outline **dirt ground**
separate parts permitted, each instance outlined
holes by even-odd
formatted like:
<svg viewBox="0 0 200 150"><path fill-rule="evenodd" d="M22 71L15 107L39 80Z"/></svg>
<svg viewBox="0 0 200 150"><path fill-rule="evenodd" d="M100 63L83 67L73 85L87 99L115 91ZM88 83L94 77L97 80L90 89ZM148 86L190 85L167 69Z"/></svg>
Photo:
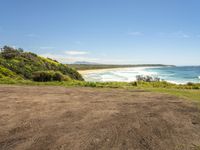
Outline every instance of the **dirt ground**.
<svg viewBox="0 0 200 150"><path fill-rule="evenodd" d="M191 102L177 98L173 96L137 90L107 89L83 88L46 87L28 86L6 86L0 85L0 150L78 150L93 150L97 149L114 150L178 150L197 150L200 146L200 110Z"/></svg>

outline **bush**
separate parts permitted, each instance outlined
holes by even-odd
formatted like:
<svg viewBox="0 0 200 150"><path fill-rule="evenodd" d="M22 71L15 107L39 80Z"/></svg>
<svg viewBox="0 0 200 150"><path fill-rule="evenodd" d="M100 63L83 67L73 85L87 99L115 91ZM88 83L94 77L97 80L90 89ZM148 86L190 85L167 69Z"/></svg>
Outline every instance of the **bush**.
<svg viewBox="0 0 200 150"><path fill-rule="evenodd" d="M34 81L43 82L52 81L52 73L51 72L43 71L36 71L38 72L34 72L33 75L33 79Z"/></svg>
<svg viewBox="0 0 200 150"><path fill-rule="evenodd" d="M8 46L4 46L1 51L2 51L1 54L4 58L9 59L13 58L19 55L21 51L21 49L19 50L13 48Z"/></svg>
<svg viewBox="0 0 200 150"><path fill-rule="evenodd" d="M159 82L162 80L160 78L156 77L147 76L137 75L136 78L137 81L150 82Z"/></svg>
<svg viewBox="0 0 200 150"><path fill-rule="evenodd" d="M67 81L71 79L69 77L62 74L63 73L56 71L58 72L52 71L36 71L38 72L34 72L32 78L34 81L42 82L55 81L61 81L59 82L63 81Z"/></svg>
<svg viewBox="0 0 200 150"><path fill-rule="evenodd" d="M192 89L200 89L198 86L193 86Z"/></svg>
<svg viewBox="0 0 200 150"><path fill-rule="evenodd" d="M188 82L187 85L189 86L193 86L195 84L191 82Z"/></svg>
<svg viewBox="0 0 200 150"><path fill-rule="evenodd" d="M64 75L59 72L55 72L53 76L53 80L56 81L63 81L64 79Z"/></svg>
<svg viewBox="0 0 200 150"><path fill-rule="evenodd" d="M136 82L131 82L130 84L133 86L137 86L139 84Z"/></svg>

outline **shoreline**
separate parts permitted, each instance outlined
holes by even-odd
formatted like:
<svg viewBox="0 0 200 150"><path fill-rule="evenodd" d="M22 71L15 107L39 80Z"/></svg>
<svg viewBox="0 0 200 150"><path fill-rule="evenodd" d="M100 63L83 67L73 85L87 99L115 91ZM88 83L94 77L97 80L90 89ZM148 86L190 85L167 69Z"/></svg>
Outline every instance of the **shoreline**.
<svg viewBox="0 0 200 150"><path fill-rule="evenodd" d="M119 70L124 69L128 69L133 67L128 67L126 68L111 68L99 69L95 69L81 70L77 70L79 73L83 75L91 73L98 73L106 71L109 71L117 70L121 69Z"/></svg>
<svg viewBox="0 0 200 150"><path fill-rule="evenodd" d="M141 69L150 68L161 68L159 67L155 67L151 66L153 67L127 67L115 68L111 68L99 69L95 69L81 70L76 70L82 75L93 73L99 73L107 71L123 70L124 70L132 68L137 68Z"/></svg>

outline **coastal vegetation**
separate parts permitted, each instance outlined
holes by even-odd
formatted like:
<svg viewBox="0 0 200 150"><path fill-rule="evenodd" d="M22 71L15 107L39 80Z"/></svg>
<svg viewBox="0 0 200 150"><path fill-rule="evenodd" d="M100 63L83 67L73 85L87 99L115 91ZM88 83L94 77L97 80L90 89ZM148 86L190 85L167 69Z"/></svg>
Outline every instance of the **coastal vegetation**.
<svg viewBox="0 0 200 150"><path fill-rule="evenodd" d="M5 78L5 77L14 79L35 80L41 81L39 79L35 79L39 77L39 73L43 78L46 75L50 75L55 74L55 76L62 76L62 78L70 78L70 79L83 81L84 80L80 74L74 69L71 68L64 64L62 64L56 61L49 58L44 58L30 52L24 52L22 48L16 49L8 46L4 46L1 50L0 55L0 78ZM37 72L39 71L44 71L42 72ZM41 79L41 80L46 81L46 80Z"/></svg>
<svg viewBox="0 0 200 150"><path fill-rule="evenodd" d="M148 76L138 75L136 77L137 81L151 82L157 82L161 81L161 79L157 77Z"/></svg>
<svg viewBox="0 0 200 150"><path fill-rule="evenodd" d="M195 90L199 91L200 87L200 83L196 83L180 84L175 84L164 81L146 82L142 81L128 82L92 82L73 80L68 78L63 80L60 81L62 82L57 82L60 80L54 80L52 76L53 75L49 75L51 79L49 80L43 79L47 81L45 82L38 82L30 80L12 79L7 77L3 78L0 78L0 84L12 84L31 85L50 85L61 86L59 85L66 86L73 86L88 87L107 88L128 88L126 89L133 88L141 88L139 89L146 88L154 88L173 89L178 89L191 90ZM40 72L43 73L45 72ZM41 77L44 78L46 77Z"/></svg>
<svg viewBox="0 0 200 150"><path fill-rule="evenodd" d="M34 72L33 75L33 80L36 81L40 82L55 81L67 81L71 79L67 76L62 74L61 72L57 71L36 71L38 72Z"/></svg>

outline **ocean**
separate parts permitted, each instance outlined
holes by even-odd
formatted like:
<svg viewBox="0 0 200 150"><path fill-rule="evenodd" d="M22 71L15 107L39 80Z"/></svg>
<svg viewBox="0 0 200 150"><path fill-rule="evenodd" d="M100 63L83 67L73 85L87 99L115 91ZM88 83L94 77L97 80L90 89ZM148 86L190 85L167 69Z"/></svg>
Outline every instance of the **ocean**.
<svg viewBox="0 0 200 150"><path fill-rule="evenodd" d="M96 72L89 72L83 75L83 76L86 81L103 82L113 81L122 82L127 82L136 81L136 76L138 75L142 75L147 76L157 77L168 82L179 84L184 84L190 82L196 83L200 83L200 66L184 66L180 67L142 67L124 68L98 71Z"/></svg>

